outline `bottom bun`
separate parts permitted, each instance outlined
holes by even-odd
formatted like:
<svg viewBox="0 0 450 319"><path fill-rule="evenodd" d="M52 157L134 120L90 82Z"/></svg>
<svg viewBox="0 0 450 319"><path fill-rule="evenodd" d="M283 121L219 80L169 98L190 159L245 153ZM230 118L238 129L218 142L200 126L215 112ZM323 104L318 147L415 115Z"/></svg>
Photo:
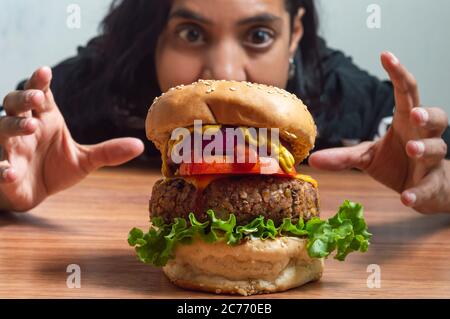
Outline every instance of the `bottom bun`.
<svg viewBox="0 0 450 319"><path fill-rule="evenodd" d="M164 273L174 284L183 288L218 293L247 295L278 292L287 290L321 278L323 270L323 259L309 257L306 248L307 239L292 237L280 237L274 240L251 239L236 246L230 246L223 242L207 243L197 238L192 244L176 246L175 258L170 260L163 268Z"/></svg>

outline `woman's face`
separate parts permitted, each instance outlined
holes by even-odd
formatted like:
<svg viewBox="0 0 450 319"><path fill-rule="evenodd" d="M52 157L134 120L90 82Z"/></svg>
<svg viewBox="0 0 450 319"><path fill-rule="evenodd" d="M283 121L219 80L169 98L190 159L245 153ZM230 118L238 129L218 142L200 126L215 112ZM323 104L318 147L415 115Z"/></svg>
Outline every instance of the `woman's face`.
<svg viewBox="0 0 450 319"><path fill-rule="evenodd" d="M160 37L158 42L156 56L157 74L160 87L163 92L174 86L191 83L201 79L219 79L256 82L285 88L288 80L289 60L293 55L303 32L301 21L302 12L295 18L294 27L290 29L290 16L285 7L285 0L174 0L167 25Z"/></svg>

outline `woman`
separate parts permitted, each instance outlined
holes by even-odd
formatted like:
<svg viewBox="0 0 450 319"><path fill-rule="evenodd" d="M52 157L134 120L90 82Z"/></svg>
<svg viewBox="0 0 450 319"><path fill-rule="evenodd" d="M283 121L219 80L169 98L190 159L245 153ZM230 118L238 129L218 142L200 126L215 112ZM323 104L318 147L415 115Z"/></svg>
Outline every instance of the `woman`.
<svg viewBox="0 0 450 319"><path fill-rule="evenodd" d="M381 61L393 84L379 81L360 70L339 52L329 50L317 35L317 22L313 0L208 0L176 0L170 1L124 0L114 4L103 24L103 34L92 41L73 58L65 61L51 70L45 67L37 70L28 81L5 97L4 106L7 116L0 118L0 138L4 159L0 166L0 208L21 211L29 210L51 195L75 184L99 167L118 165L139 156L144 150L143 122L148 106L155 96L175 85L190 83L200 78L243 80L274 85L287 89L304 99L317 121L319 133L317 148L339 147L347 140L368 141L375 137L381 119L392 114L393 106L396 105L393 123L386 134L376 142L365 142L356 146L323 150L312 155L309 161L314 167L337 170L354 167L364 170L374 178L400 193L402 202L424 213L450 211L448 164L444 159L447 153L447 145L441 137L447 126L447 116L441 109L421 107L416 83L413 77L391 53L382 53ZM146 155L157 154L152 145L148 144ZM81 145L112 139L95 145Z"/></svg>

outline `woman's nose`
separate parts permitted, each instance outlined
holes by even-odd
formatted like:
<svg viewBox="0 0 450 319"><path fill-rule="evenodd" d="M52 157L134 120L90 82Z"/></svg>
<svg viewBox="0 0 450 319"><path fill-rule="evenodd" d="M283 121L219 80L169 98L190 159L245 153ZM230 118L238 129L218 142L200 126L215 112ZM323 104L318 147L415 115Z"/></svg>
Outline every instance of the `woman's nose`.
<svg viewBox="0 0 450 319"><path fill-rule="evenodd" d="M240 48L233 44L227 43L228 44L218 45L210 49L208 53L207 51L205 64L202 73L202 79L226 80L246 81L247 77L245 63L245 55Z"/></svg>

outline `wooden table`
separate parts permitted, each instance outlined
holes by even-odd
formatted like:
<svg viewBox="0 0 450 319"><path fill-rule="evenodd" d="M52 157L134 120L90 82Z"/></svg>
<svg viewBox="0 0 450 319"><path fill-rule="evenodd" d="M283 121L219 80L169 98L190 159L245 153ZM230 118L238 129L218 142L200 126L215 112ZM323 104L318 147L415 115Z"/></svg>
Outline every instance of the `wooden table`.
<svg viewBox="0 0 450 319"><path fill-rule="evenodd" d="M160 269L156 269L137 261L133 249L127 245L127 233L134 226L148 228L148 201L153 183L160 177L159 169L128 168L101 169L76 186L54 196L27 214L3 213L0 217L0 297L55 297L158 298L217 297L209 294L182 290L172 285L164 276ZM301 170L315 177L319 182L322 217L330 217L345 198L363 203L370 230L374 236L368 253L362 254L353 254L343 263L328 258L322 280L284 293L256 296L257 298L371 298L450 297L450 215L423 216L401 205L398 195L359 172L331 173L318 172L306 167ZM81 270L81 288L68 288L66 282L68 275L67 266L71 264L78 264ZM381 272L381 288L368 288L367 279L370 274L367 269L370 264L379 265Z"/></svg>

